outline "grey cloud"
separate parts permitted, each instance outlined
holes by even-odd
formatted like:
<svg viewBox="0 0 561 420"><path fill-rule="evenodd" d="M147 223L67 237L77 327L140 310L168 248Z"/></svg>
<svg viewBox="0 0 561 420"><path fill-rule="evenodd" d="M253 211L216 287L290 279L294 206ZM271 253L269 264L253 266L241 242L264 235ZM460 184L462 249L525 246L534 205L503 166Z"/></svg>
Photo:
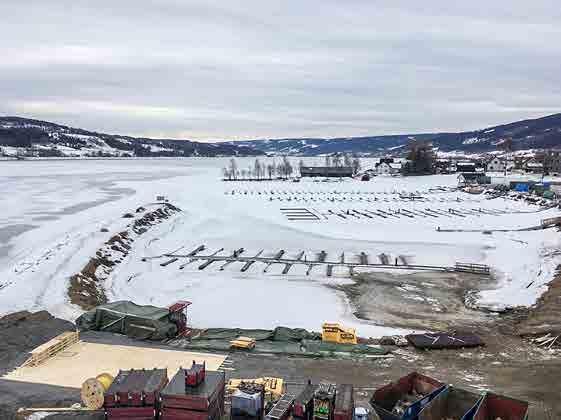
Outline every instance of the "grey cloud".
<svg viewBox="0 0 561 420"><path fill-rule="evenodd" d="M16 114L114 133L208 140L238 138L305 136L323 137L471 129L561 111L559 72L561 65L561 13L555 1L487 1L455 2L436 0L422 2L357 0L351 1L322 0L274 2L251 0L241 2L169 0L73 1L3 0L0 5L0 15L8 17L0 27L0 114Z"/></svg>

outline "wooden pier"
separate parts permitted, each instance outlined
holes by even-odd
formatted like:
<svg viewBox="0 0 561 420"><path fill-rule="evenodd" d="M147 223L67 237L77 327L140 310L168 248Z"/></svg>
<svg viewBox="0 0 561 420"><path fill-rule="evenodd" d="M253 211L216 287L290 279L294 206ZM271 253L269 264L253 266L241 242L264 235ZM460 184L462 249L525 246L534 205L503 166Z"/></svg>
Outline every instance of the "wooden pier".
<svg viewBox="0 0 561 420"><path fill-rule="evenodd" d="M267 273L271 266L278 264L283 266L282 274L287 276L293 266L299 265L304 266L306 275L310 274L314 268L323 267L328 277L332 276L335 267L345 267L352 276L356 269L408 270L418 270L452 272L463 272L484 275L490 275L490 269L487 265L463 263L457 263L453 266L447 266L412 264L408 263L408 258L402 255L391 256L384 253L378 254L379 263L370 263L368 254L364 251L350 257L343 252L339 254L336 260L329 260L327 252L323 251L316 253L314 260L307 260L305 251L301 250L293 258L287 258L285 250L279 250L271 256L263 256L264 249L251 256L244 256L245 248L234 249L229 255L220 255L224 248L219 249L207 255L198 254L207 248L202 245L187 254L171 253L141 259L145 261L160 258L167 260L159 265L164 268L181 259L188 260L179 266L179 270L195 261L200 261L199 270L203 270L216 262L221 262L220 271L234 263L242 263L241 272L245 272L256 263L264 264L263 272Z"/></svg>

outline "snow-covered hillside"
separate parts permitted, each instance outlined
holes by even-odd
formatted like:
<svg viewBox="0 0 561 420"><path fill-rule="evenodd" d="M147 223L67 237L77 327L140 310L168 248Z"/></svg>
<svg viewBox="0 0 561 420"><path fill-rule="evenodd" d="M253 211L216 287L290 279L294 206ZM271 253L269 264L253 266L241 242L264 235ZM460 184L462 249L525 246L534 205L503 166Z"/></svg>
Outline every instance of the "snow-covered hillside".
<svg viewBox="0 0 561 420"><path fill-rule="evenodd" d="M224 145L213 143L203 143L184 140L161 140L115 135L93 132L52 123L15 117L0 117L0 156L9 157L155 157L221 156L250 156L264 154L259 151L239 145Z"/></svg>
<svg viewBox="0 0 561 420"><path fill-rule="evenodd" d="M409 134L400 135L320 139L316 138L270 139L224 143L231 145L238 144L260 150L272 155L283 155L316 156L341 152L358 154L364 156L399 155L403 153L408 142L412 139L432 142L433 146L441 152L459 154L487 153L499 150L505 139L512 139L514 150L521 150L551 148L561 148L561 113L532 120L526 120L468 132Z"/></svg>

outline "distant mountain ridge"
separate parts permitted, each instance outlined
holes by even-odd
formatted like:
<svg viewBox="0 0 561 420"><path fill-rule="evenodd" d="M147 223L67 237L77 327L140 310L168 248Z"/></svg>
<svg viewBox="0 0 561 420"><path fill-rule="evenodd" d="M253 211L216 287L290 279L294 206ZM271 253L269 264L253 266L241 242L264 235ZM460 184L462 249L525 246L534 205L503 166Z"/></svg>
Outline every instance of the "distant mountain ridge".
<svg viewBox="0 0 561 420"><path fill-rule="evenodd" d="M237 144L260 150L270 154L283 154L303 156L315 156L339 152L356 153L368 156L377 156L389 154L398 155L403 153L410 139L431 141L434 147L443 152L482 153L496 151L505 139L512 138L514 150L539 149L561 147L561 113L540 118L525 120L478 130L453 133L435 133L339 138L326 139L314 138L303 138L271 139L228 142L223 144Z"/></svg>
<svg viewBox="0 0 561 420"><path fill-rule="evenodd" d="M511 139L515 150L554 148L561 148L561 113L539 118L525 120L478 130L453 133L430 133L338 138L325 139L321 138L302 138L268 139L203 143L189 140L155 139L99 133L48 122L17 117L0 117L0 146L5 154L12 155L23 151L41 156L140 156L254 156L265 155L316 156L338 153L355 153L362 156L404 155L408 142L413 139L432 142L434 148L442 152L474 153L473 154L497 151L504 140Z"/></svg>
<svg viewBox="0 0 561 420"><path fill-rule="evenodd" d="M215 143L204 143L187 140L164 140L99 133L48 122L17 117L0 117L0 146L3 150L5 155L14 155L24 151L35 155L55 157L61 156L90 157L178 157L201 156L249 156L264 155L258 150L240 145L234 145Z"/></svg>

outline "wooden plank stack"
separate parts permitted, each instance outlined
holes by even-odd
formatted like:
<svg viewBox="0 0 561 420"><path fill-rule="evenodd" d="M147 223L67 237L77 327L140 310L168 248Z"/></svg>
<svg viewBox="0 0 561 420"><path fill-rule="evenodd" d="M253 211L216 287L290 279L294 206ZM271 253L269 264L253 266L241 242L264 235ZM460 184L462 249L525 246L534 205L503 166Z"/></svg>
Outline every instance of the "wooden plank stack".
<svg viewBox="0 0 561 420"><path fill-rule="evenodd" d="M65 332L39 346L30 352L32 356L21 366L36 366L42 363L79 341L79 332Z"/></svg>

